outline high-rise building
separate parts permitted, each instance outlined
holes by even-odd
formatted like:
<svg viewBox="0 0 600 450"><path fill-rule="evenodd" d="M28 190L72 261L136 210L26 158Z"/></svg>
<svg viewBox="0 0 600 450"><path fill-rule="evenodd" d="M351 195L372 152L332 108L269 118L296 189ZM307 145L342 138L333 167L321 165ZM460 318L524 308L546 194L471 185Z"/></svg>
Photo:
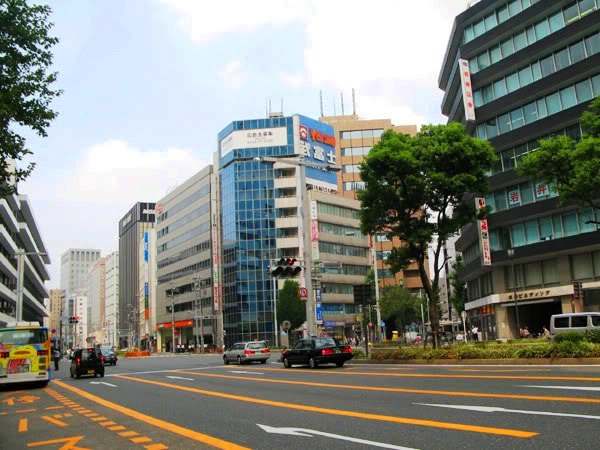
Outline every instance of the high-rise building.
<svg viewBox="0 0 600 450"><path fill-rule="evenodd" d="M66 297L81 295L87 295L88 289L88 280L87 278L89 270L96 262L100 257L101 251L97 249L69 249L61 255L60 289L65 291Z"/></svg>
<svg viewBox="0 0 600 450"><path fill-rule="evenodd" d="M89 270L88 275L88 290L87 294L88 302L88 337L92 337L95 343L104 343L103 332L103 324L105 320L105 289L106 267L106 257L100 257Z"/></svg>
<svg viewBox="0 0 600 450"><path fill-rule="evenodd" d="M119 312L118 323L119 348L130 347L137 344L131 340L137 340L140 336L130 334L131 326L136 313L139 291L138 247L144 238L144 232L154 228L155 216L155 203L138 202L129 210L119 222L119 300L118 304Z"/></svg>
<svg viewBox="0 0 600 450"><path fill-rule="evenodd" d="M106 255L105 272L105 307L103 329L103 343L116 346L118 341L117 337L118 317L119 285L119 253L116 251Z"/></svg>
<svg viewBox="0 0 600 450"><path fill-rule="evenodd" d="M49 314L44 302L49 295L44 283L50 279L46 265L51 263L35 219L30 201L26 195L11 194L0 199L0 327L16 320L17 308L19 258L22 262L23 284L20 289L22 300L22 320L43 322ZM19 252L22 256L18 257Z"/></svg>
<svg viewBox="0 0 600 450"><path fill-rule="evenodd" d="M64 302L65 292L59 289L51 289L50 292L49 304L48 307L49 311L49 315L48 326L49 330L57 330L52 336L53 340L55 338L58 340L62 334L62 310Z"/></svg>
<svg viewBox="0 0 600 450"><path fill-rule="evenodd" d="M581 137L579 118L593 98L600 96L600 2L596 0L481 0L456 17L439 78L440 88L445 91L441 110L452 121L461 121L473 135L490 141L498 157L489 177L489 191L484 201L493 211L488 217L490 256L483 260L482 244L488 244L475 222L463 228L455 249L463 254L465 267L461 275L467 283L469 301L466 306L472 324L477 326L485 339L518 337L519 326L527 326L532 334L549 325L550 316L555 313L600 309L600 303L583 303L574 296L573 282L583 283L583 288L600 285L600 235L597 223L599 218L591 208L559 204L556 189L540 180L529 180L519 176L515 170L524 156L538 149L540 140L549 136L564 135L577 139Z"/></svg>

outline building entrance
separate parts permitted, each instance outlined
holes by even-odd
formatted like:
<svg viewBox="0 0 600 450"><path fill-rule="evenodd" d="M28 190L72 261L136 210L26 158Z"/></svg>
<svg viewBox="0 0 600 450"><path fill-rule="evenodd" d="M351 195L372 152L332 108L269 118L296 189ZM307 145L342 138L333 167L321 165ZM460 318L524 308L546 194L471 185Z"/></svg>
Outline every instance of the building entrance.
<svg viewBox="0 0 600 450"><path fill-rule="evenodd" d="M562 308L560 299L552 299L554 300L541 302L527 302L518 304L519 320L519 324L521 328L527 327L532 336L543 334L543 326L549 329L551 316L555 314L562 314ZM514 304L510 307L512 315L512 335L518 337L517 330L515 308Z"/></svg>

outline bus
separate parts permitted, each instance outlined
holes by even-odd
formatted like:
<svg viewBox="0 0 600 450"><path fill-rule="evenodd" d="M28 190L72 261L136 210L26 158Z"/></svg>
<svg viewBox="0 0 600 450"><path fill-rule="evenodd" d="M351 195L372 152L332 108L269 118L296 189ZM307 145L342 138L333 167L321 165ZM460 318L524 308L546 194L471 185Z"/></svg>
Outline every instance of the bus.
<svg viewBox="0 0 600 450"><path fill-rule="evenodd" d="M48 329L41 326L36 322L16 322L7 324L6 328L0 328L0 386L12 383L35 383L43 387L47 386L50 379L51 363L51 344Z"/></svg>

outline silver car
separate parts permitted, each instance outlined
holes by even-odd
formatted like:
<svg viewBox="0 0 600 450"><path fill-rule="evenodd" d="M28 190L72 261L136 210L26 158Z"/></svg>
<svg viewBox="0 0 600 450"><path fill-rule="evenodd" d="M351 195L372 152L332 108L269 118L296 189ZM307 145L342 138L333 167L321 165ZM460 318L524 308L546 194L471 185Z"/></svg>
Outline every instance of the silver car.
<svg viewBox="0 0 600 450"><path fill-rule="evenodd" d="M234 361L241 365L242 364L250 363L254 361L259 361L264 365L270 357L270 349L264 341L252 341L248 342L242 342L236 343L223 353L223 357L224 365Z"/></svg>

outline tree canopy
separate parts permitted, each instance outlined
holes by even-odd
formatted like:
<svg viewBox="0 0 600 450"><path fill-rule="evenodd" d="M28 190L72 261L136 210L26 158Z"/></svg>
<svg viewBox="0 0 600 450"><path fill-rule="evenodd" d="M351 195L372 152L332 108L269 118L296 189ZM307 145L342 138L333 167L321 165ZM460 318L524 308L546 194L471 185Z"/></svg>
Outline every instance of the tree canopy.
<svg viewBox="0 0 600 450"><path fill-rule="evenodd" d="M398 328L403 334L405 325L420 320L419 312L422 302L419 297L411 293L410 290L400 286L390 286L382 289L380 300L381 317L387 322L394 322Z"/></svg>
<svg viewBox="0 0 600 450"><path fill-rule="evenodd" d="M566 136L559 136L541 140L539 149L527 155L520 161L516 170L520 175L525 176L534 181L541 180L548 184L554 184L559 196L561 206L572 203L600 208L600 96L590 103L589 110L583 113L581 117L581 124L583 131L582 139L578 142Z"/></svg>
<svg viewBox="0 0 600 450"><path fill-rule="evenodd" d="M467 290L464 281L459 276L464 266L462 256L457 256L455 260L452 264L452 271L449 276L451 288L451 295L450 300L455 311L459 314L465 310L465 305L467 298Z"/></svg>
<svg viewBox="0 0 600 450"><path fill-rule="evenodd" d="M383 233L401 240L401 246L392 250L387 262L394 272L398 272L413 262L417 263L422 284L428 297L432 330L439 330L438 306L439 296L438 288L440 272L446 261L442 254L443 243L463 226L472 221L486 211L477 211L473 201L463 201L471 193L483 194L487 191L487 173L496 157L489 143L466 134L462 125L458 123L424 126L414 138L388 129L360 166L361 177L367 186L358 194L361 201L360 219L362 231L366 233ZM431 245L433 252L433 281L430 281L428 270L428 250ZM438 336L434 334L434 345L438 345Z"/></svg>
<svg viewBox="0 0 600 450"><path fill-rule="evenodd" d="M284 287L278 292L277 305L278 327L285 320L290 321L292 330L301 326L306 320L306 307L305 302L300 300L298 294L299 283L289 279L284 282Z"/></svg>
<svg viewBox="0 0 600 450"><path fill-rule="evenodd" d="M12 168L11 161L17 162L33 152L27 148L25 138L15 130L28 127L40 136L47 136L46 129L58 114L49 108L51 101L61 94L61 90L53 90L51 86L56 80L57 73L50 71L53 58L51 49L59 40L49 34L53 24L48 21L51 10L47 5L28 5L25 0L0 0L0 168L2 175L0 190L3 196L16 191L16 187L11 183L11 179L17 182L26 178L32 170L35 164L30 162L25 168Z"/></svg>

